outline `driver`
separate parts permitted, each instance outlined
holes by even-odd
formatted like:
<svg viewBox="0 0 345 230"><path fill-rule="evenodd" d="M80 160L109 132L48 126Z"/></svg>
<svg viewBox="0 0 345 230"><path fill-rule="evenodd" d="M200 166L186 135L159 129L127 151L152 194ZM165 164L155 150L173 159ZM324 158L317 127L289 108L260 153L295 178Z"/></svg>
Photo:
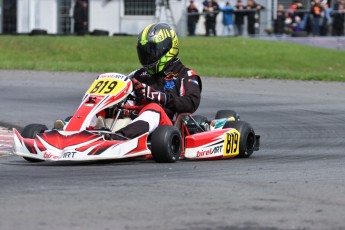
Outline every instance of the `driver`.
<svg viewBox="0 0 345 230"><path fill-rule="evenodd" d="M129 138L134 138L146 132L152 133L159 125L172 125L175 118L178 113L191 113L195 112L200 103L202 85L200 77L192 70L183 65L178 57L179 49L178 38L175 31L167 24L163 23L157 23L149 25L142 30L138 36L137 45L137 52L142 68L134 71L128 76L132 79L134 88L136 93L146 104L141 110L138 115L130 124L116 132L117 135L112 135L112 139L121 139L120 135Z"/></svg>

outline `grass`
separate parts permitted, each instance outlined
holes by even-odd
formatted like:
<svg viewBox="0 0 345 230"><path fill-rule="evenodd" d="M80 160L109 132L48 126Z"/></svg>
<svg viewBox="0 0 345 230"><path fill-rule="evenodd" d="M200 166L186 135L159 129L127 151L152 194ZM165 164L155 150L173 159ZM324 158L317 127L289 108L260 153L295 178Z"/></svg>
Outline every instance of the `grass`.
<svg viewBox="0 0 345 230"><path fill-rule="evenodd" d="M214 37L181 37L180 42L180 57L183 62L202 76L235 77L245 77L312 80L337 81L345 81L345 52L289 43L264 41L255 39ZM0 69L15 69L61 71L96 72L113 72L128 73L140 67L136 54L136 37L132 36L126 37L97 37L87 36L83 37L69 36L5 36L0 36Z"/></svg>

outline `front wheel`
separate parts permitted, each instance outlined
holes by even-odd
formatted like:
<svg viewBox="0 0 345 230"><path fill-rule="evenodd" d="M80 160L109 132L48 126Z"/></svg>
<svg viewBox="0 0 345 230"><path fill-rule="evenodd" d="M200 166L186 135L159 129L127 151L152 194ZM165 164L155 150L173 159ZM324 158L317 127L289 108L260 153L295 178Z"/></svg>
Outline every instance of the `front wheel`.
<svg viewBox="0 0 345 230"><path fill-rule="evenodd" d="M43 132L48 129L46 125L38 124L31 124L24 127L24 128L21 133L21 136L25 138L29 138L32 139L36 138L36 135ZM42 162L43 160L26 157L22 157L26 160L30 162Z"/></svg>
<svg viewBox="0 0 345 230"><path fill-rule="evenodd" d="M237 130L240 134L239 155L236 157L243 158L249 158L252 154L255 149L255 146L256 138L254 130L250 124L246 122L242 121L229 121L224 124L223 128L233 128Z"/></svg>
<svg viewBox="0 0 345 230"><path fill-rule="evenodd" d="M152 133L151 140L151 152L153 157L157 163L172 163L176 162L179 158L181 154L182 150L182 138L180 132L177 127L171 126L160 126Z"/></svg>

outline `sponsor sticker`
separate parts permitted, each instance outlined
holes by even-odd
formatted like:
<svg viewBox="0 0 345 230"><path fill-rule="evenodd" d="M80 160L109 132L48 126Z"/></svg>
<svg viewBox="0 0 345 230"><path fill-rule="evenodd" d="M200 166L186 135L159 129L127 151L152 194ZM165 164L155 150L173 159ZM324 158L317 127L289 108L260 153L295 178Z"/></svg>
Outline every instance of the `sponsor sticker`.
<svg viewBox="0 0 345 230"><path fill-rule="evenodd" d="M219 146L209 147L209 148L197 151L197 153L196 157L198 158L205 157L213 155L213 156L218 154L222 152L223 145L217 145Z"/></svg>
<svg viewBox="0 0 345 230"><path fill-rule="evenodd" d="M235 156L239 154L240 135L240 133L235 129L231 129L231 130L224 134L224 142L223 155L226 157L231 157Z"/></svg>
<svg viewBox="0 0 345 230"><path fill-rule="evenodd" d="M67 151L69 152L64 152L62 158L63 158L67 159L65 158L70 159L74 158L74 157L77 152L75 151Z"/></svg>
<svg viewBox="0 0 345 230"><path fill-rule="evenodd" d="M115 73L105 73L100 75L99 74L98 79L111 78L123 80L126 80L127 78L127 76L121 74Z"/></svg>
<svg viewBox="0 0 345 230"><path fill-rule="evenodd" d="M54 155L48 152L46 152L45 154L44 152L43 158L48 159L59 159L59 156Z"/></svg>
<svg viewBox="0 0 345 230"><path fill-rule="evenodd" d="M193 83L199 85L199 84L197 80L189 79L188 82Z"/></svg>
<svg viewBox="0 0 345 230"><path fill-rule="evenodd" d="M188 71L187 72L188 76L190 76L197 75L195 71L191 70L190 70Z"/></svg>

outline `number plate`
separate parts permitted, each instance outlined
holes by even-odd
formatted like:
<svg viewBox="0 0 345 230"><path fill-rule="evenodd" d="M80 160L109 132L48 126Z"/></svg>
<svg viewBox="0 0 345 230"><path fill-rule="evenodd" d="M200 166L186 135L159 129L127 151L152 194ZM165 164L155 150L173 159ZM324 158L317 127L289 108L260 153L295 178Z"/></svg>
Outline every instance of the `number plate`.
<svg viewBox="0 0 345 230"><path fill-rule="evenodd" d="M223 134L225 135L224 140L224 144L223 153L225 157L231 157L235 156L239 154L240 135L240 133L235 129L232 129L227 132L228 133Z"/></svg>
<svg viewBox="0 0 345 230"><path fill-rule="evenodd" d="M114 95L121 91L126 85L126 82L122 81L118 79L104 78L106 79L96 79L90 87L87 92L88 94L97 95Z"/></svg>

